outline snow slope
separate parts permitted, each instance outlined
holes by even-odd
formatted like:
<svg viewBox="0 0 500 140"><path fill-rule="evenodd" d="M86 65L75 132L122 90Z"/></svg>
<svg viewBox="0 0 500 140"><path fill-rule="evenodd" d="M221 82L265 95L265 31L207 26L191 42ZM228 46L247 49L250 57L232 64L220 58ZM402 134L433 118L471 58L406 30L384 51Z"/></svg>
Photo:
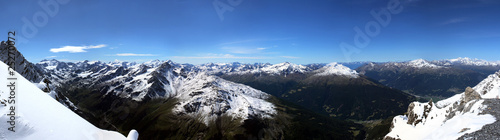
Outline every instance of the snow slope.
<svg viewBox="0 0 500 140"><path fill-rule="evenodd" d="M495 117L489 114L482 114L480 113L488 107L483 104L484 99L498 99L500 92L500 71L489 76L473 88L467 88L465 92L435 103L421 103L417 102L411 103L408 109L407 115L400 115L395 117L392 122L393 126L390 133L386 135L386 138L397 138L405 140L420 139L456 139L465 134L480 130L484 125L492 123L496 121Z"/></svg>
<svg viewBox="0 0 500 140"><path fill-rule="evenodd" d="M11 117L6 115L10 113L10 103L6 106L0 103L0 140L9 140L24 139L28 140L37 139L49 139L53 140L64 139L82 140L93 139L114 139L112 140L126 139L126 137L117 132L104 130L97 128L55 100L47 94L43 92L30 82L16 72L17 78L17 90L15 106L16 116L15 132L9 131L8 128L12 126L6 123ZM0 87L0 98L5 100L8 96L7 95L10 91L6 85L10 82L5 78L8 76L7 65L2 62L0 65L0 84L5 85ZM130 135L132 139L137 137L137 131L132 130Z"/></svg>

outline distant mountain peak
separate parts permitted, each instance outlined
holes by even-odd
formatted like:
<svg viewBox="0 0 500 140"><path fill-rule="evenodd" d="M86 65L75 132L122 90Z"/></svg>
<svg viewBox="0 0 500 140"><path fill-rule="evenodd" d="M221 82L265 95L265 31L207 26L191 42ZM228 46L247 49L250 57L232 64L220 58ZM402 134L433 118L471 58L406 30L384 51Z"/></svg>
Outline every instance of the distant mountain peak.
<svg viewBox="0 0 500 140"><path fill-rule="evenodd" d="M474 59L466 57L459 57L459 58L444 60L441 61L448 62L448 65L462 65L479 66L500 66L500 62L492 62L481 59L474 58Z"/></svg>
<svg viewBox="0 0 500 140"><path fill-rule="evenodd" d="M429 61L422 59L415 59L417 60L413 60L409 62L408 61L409 66L411 66L417 68L442 68L442 66L438 66L429 62Z"/></svg>
<svg viewBox="0 0 500 140"><path fill-rule="evenodd" d="M315 71L317 76L335 75L348 76L353 78L357 78L359 75L356 71L351 69L347 67L335 62L328 64L322 68L319 69Z"/></svg>

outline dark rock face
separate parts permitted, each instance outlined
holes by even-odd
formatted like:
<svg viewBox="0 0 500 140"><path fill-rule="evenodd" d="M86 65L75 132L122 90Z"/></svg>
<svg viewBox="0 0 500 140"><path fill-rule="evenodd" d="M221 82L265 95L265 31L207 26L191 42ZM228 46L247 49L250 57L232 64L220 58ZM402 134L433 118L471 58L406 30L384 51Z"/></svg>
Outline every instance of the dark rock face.
<svg viewBox="0 0 500 140"><path fill-rule="evenodd" d="M37 83L41 81L44 77L43 78L44 73L43 72L40 68L26 60L22 54L16 49L10 51L13 52L14 57L15 61L15 67L16 71L24 77L31 82ZM7 43L3 41L0 44L0 61L2 61L7 64L9 60L9 48Z"/></svg>
<svg viewBox="0 0 500 140"><path fill-rule="evenodd" d="M414 123L418 116L414 111L413 113L413 110L415 106L415 105L414 103L410 103L409 107L408 108L407 115L408 113L408 120L407 124L412 124Z"/></svg>
<svg viewBox="0 0 500 140"><path fill-rule="evenodd" d="M424 105L424 109L423 118L427 118L429 114L429 113L432 109L433 105L432 98L428 103L427 105Z"/></svg>
<svg viewBox="0 0 500 140"><path fill-rule="evenodd" d="M402 140L399 138L394 138L390 137L386 137L382 140Z"/></svg>

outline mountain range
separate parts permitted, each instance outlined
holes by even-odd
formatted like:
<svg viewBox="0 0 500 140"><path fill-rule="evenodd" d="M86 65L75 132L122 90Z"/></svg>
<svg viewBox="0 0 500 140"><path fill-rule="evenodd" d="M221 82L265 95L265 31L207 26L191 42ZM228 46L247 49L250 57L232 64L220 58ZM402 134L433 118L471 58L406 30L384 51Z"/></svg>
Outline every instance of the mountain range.
<svg viewBox="0 0 500 140"><path fill-rule="evenodd" d="M278 64L260 63L251 64L233 63L210 63L198 65L180 64L169 60L165 61L155 60L142 63L117 61L109 62L94 61L62 62L54 59L41 61L35 64L29 62L16 50L17 71L38 88L97 127L104 129L114 130L126 135L133 128L141 134L140 139L179 138L197 139L201 138L224 139L258 138L273 139L295 139L306 138L329 139L367 139L383 138L390 130L393 116L407 112L406 106L416 100L424 101L421 97L447 97L463 90L459 87L474 84L474 80L500 69L499 63L475 59L463 58L435 61L429 61L421 59L411 61L379 63L366 62L317 64L300 65L287 62ZM2 60L6 62L5 43L1 44Z"/></svg>
<svg viewBox="0 0 500 140"><path fill-rule="evenodd" d="M227 64L210 64L198 65L180 64L170 61L163 61L155 60L139 64L124 62L114 62L106 63L97 61L65 62L60 62L56 60L45 60L35 65L45 70L48 81L57 86L56 91L69 98L80 110L94 110L89 112L84 111L80 114L96 120L102 116L106 117L106 113L101 114L98 110L108 112L115 107L106 100L124 100L142 103L153 102L157 99L175 100L175 106L171 108L173 115L197 117L201 117L204 124L209 125L212 120L216 120L222 116L229 116L240 119L245 124L245 120L273 118L280 116L275 106L279 99L273 99L268 94L245 85L232 82L219 78L225 75L257 75L270 78L274 76L286 78L293 78L298 76L311 77L309 82L314 82L317 77L326 80L321 82L327 82L332 78L339 82L352 80L353 85L362 87L363 82L374 85L370 88L385 91L373 92L374 96L362 96L356 104L367 102L374 104L385 104L375 106L371 105L361 108L353 108L354 104L344 101L347 105L339 104L332 100L341 100L343 96L352 97L345 93L336 93L339 95L327 95L333 92L326 89L318 96L329 96L329 106L317 103L313 108L322 112L329 111L330 114L322 113L334 117L338 114L343 119L353 116L357 119L363 120L378 119L404 112L404 105L413 100L411 96L371 82L361 77L355 71L336 63L329 64L322 67L303 66L290 63L283 63L274 65L266 64L256 64L252 65L235 63ZM397 109L388 108L384 110L384 107L392 106L397 103ZM305 102L323 102L310 98ZM359 110L354 113L345 113L352 110ZM303 88L304 93L313 92ZM374 114L370 110L381 111ZM339 92L343 89L332 89ZM371 102L379 98L379 102ZM296 95L304 96L303 92ZM391 95L391 99L381 99L384 97L389 98ZM296 88L296 85L286 88ZM314 91L318 87L311 87ZM335 104L338 109L333 109ZM316 84L310 83L310 87ZM402 102L397 98L403 98ZM358 93L352 90L351 93Z"/></svg>

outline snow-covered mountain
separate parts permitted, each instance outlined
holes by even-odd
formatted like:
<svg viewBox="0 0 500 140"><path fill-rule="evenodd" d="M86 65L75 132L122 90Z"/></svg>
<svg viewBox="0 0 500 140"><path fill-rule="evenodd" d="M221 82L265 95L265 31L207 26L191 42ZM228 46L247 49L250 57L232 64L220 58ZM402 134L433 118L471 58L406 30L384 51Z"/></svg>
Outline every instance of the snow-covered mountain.
<svg viewBox="0 0 500 140"><path fill-rule="evenodd" d="M343 64L334 63L330 63L324 67L314 71L317 73L315 75L319 76L332 75L337 75L346 76L354 78L357 78L359 75L356 71L351 69L347 67L342 65Z"/></svg>
<svg viewBox="0 0 500 140"><path fill-rule="evenodd" d="M409 61L401 62L388 62L380 63L372 62L368 63L360 68L372 70L372 69L376 69L380 67L383 67L391 69L433 69L446 68L446 67L438 65L437 65L434 63L433 62L422 59L418 59Z"/></svg>
<svg viewBox="0 0 500 140"><path fill-rule="evenodd" d="M268 63L243 64L239 63L211 63L199 65L181 64L170 61L163 61L157 60L141 63L133 63L117 61L110 62L92 61L68 62L62 62L55 60L43 60L36 65L43 69L46 74L49 81L58 86L66 85L70 85L75 88L90 89L96 89L104 96L117 96L123 98L127 98L138 101L142 101L157 98L175 98L179 101L174 110L177 114L203 114L206 122L215 116L228 115L244 119L254 117L264 118L274 116L276 112L273 105L265 100L270 96L268 94L245 85L234 83L217 77L217 75L239 75L243 74L260 75L273 75L285 77L290 74L305 74L310 73L319 76L339 75L357 79L358 75L355 71L337 63L333 63L326 65L312 65L304 66L287 62L272 65ZM39 85L43 88L42 84Z"/></svg>
<svg viewBox="0 0 500 140"><path fill-rule="evenodd" d="M207 74L204 70L208 71L220 65L201 65L196 68L192 65L184 64L180 64L170 61L164 61L154 60L140 64L136 64L123 62L112 62L106 63L98 61L84 61L73 63L60 62L56 60L44 60L36 65L45 68L45 72L49 74L51 81L55 81L60 85L70 85L74 87L99 89L98 91L104 96L111 95L140 101L158 98L173 98L178 99L179 103L176 107L175 112L179 114L201 114L206 118L204 122L208 122L211 118L225 114L244 119L251 117L269 117L275 114L274 106L265 100L270 96L263 92L256 90L244 85L227 81L212 75ZM221 71L218 67L215 71Z"/></svg>
<svg viewBox="0 0 500 140"><path fill-rule="evenodd" d="M208 63L195 66L195 69L198 71L202 71L211 74L218 75L232 73L244 72L248 72L253 70L258 69L265 67L271 66L271 64L269 63L262 63L248 64L244 64L236 62L232 63Z"/></svg>
<svg viewBox="0 0 500 140"><path fill-rule="evenodd" d="M287 62L283 62L285 63L281 63L264 67L259 69L252 70L251 73L265 73L275 75L285 75L293 73L304 73L308 71L310 71L310 69L307 69L309 68L302 65L299 65Z"/></svg>
<svg viewBox="0 0 500 140"><path fill-rule="evenodd" d="M159 137L182 136L189 135L193 138L205 137L218 139L222 136L232 138L235 133L239 135L234 138L261 136L261 131L264 139L278 139L290 135L296 136L301 129L314 130L323 127L330 129L329 131L319 132L317 138L324 138L328 139L352 137L350 132L345 129L338 129L338 122L345 122L340 120L335 120L330 124L319 124L332 118L327 117L310 121L310 117L317 118L317 114L310 111L302 112L304 109L296 107L289 107L291 103L282 103L269 94L246 85L232 82L219 77L225 75L248 74L253 77L270 76L293 79L298 75L302 77L314 75L315 70L325 67L325 65L313 65L305 66L288 63L283 63L274 65L258 63L254 64L228 63L211 63L199 65L181 64L170 61L155 60L143 63L126 63L118 61L110 62L91 61L69 62L62 62L55 60L44 60L36 65L42 68L51 82L60 86L57 91L65 94L81 108L84 117L100 127L119 130L133 126L147 139L154 139ZM341 78L336 81L350 80L350 76L331 76L338 74L328 71L325 76L317 76L324 79ZM121 107L132 108L131 113L124 117L115 111ZM342 68L350 73L354 73L354 71L336 64L323 69ZM95 123L106 117L112 126ZM344 126L357 126L345 128L356 129L362 126L351 123ZM387 89L383 91L388 96L395 97L391 90ZM333 131L342 135L325 136ZM295 122L313 124L311 125L303 125ZM380 114L372 115L376 118L381 116ZM144 122L145 124L133 124L137 122ZM378 101L378 105L386 101ZM408 103L404 98L401 102Z"/></svg>
<svg viewBox="0 0 500 140"><path fill-rule="evenodd" d="M188 77L197 80L189 80L183 81L183 85L176 91L179 92L175 97L180 100L179 105L177 105L174 111L181 114L188 114L193 115L202 114L206 114L208 118L204 120L206 124L209 120L223 114L227 114L245 120L251 117L266 118L270 118L274 115L276 115L276 111L274 105L264 100L268 98L269 95L261 91L252 88L248 86L227 81L218 77L212 76L208 76L204 73L198 73Z"/></svg>
<svg viewBox="0 0 500 140"><path fill-rule="evenodd" d="M313 67L309 67L301 65L291 63L287 62L276 64L273 65L268 63L243 64L235 62L236 63L211 63L195 66L197 70L208 72L206 73L219 75L224 74L236 74L240 75L242 74L275 75L280 75L285 76L289 74L298 73L304 73L309 72L316 69Z"/></svg>
<svg viewBox="0 0 500 140"><path fill-rule="evenodd" d="M66 62L62 62L55 60L44 60L36 64L43 69L49 80L57 85L63 83L72 83L77 81L82 84L76 86L87 86L108 87L101 89L106 94L117 95L121 97L132 98L135 100L141 100L145 98L166 97L171 97L176 95L177 90L186 79L196 73L206 73L206 75L220 75L225 74L230 75L235 74L280 75L285 76L289 74L298 73L302 74L312 72L318 75L343 75L356 78L357 74L356 71L350 69L340 64L334 63L319 67L314 65L304 66L286 62L273 65L268 63L264 64L260 63L252 64L228 63L211 63L199 65L180 64L170 61L163 61L155 60L147 62L141 64L115 61L107 63L96 61Z"/></svg>
<svg viewBox="0 0 500 140"><path fill-rule="evenodd" d="M468 87L465 92L435 103L431 101L427 103L414 102L409 105L407 115L403 115L397 116L393 119L391 132L387 135L385 139L401 139L405 140L418 139L455 139L460 138L467 139L473 137L489 135L483 138L500 138L498 135L493 135L488 132L485 133L477 130L487 129L483 127L493 123L498 123L498 115L493 116L491 112L495 112L493 108L498 108L498 105L500 93L500 71L489 76L473 88ZM469 134L480 133L473 136L469 136Z"/></svg>
<svg viewBox="0 0 500 140"><path fill-rule="evenodd" d="M415 60L410 61L406 64L409 66L416 68L443 68L440 66L438 66L427 61L428 60L421 59L417 59Z"/></svg>
<svg viewBox="0 0 500 140"><path fill-rule="evenodd" d="M417 59L409 61L399 62L394 62L374 63L372 62L367 64L372 67L380 65L387 67L392 67L403 68L407 67L416 68L428 68L432 69L447 68L457 66L483 66L496 67L500 66L500 62L498 61L488 61L480 59L475 58L473 59L465 57L458 57L460 58L452 59L436 60L430 61L422 59Z"/></svg>
<svg viewBox="0 0 500 140"><path fill-rule="evenodd" d="M11 97L10 99L11 87L5 86L0 86L0 99L7 99L5 100L0 100L6 104L0 104L0 122L2 123L0 126L0 139L4 140L25 139L52 139L56 140L61 139L73 139L78 140L99 139L130 139L137 139L138 135L137 131L133 130L129 133L129 138L126 137L117 132L104 130L98 128L88 122L70 110L65 107L48 95L42 91L29 81L16 72L15 74L17 78L15 81L17 88L15 95L14 102L9 102L13 99ZM8 66L2 62L0 62L0 83L4 85L8 85L14 81L8 80ZM7 122L13 120L15 122ZM14 127L10 130L8 129Z"/></svg>
<svg viewBox="0 0 500 140"><path fill-rule="evenodd" d="M209 74L220 75L241 75L250 74L259 76L260 75L277 75L285 77L290 74L301 74L314 73L319 76L334 75L348 76L355 78L358 76L357 72L341 64L336 62L328 64L315 64L303 65L295 64L288 62L281 63L275 64L264 63L246 64L236 63L210 63L194 66L196 70L205 72Z"/></svg>
<svg viewBox="0 0 500 140"><path fill-rule="evenodd" d="M485 60L474 58L475 59L464 57L458 57L460 58L453 59L441 60L433 61L434 64L445 66L457 65L474 66L500 66L500 62L487 61Z"/></svg>

